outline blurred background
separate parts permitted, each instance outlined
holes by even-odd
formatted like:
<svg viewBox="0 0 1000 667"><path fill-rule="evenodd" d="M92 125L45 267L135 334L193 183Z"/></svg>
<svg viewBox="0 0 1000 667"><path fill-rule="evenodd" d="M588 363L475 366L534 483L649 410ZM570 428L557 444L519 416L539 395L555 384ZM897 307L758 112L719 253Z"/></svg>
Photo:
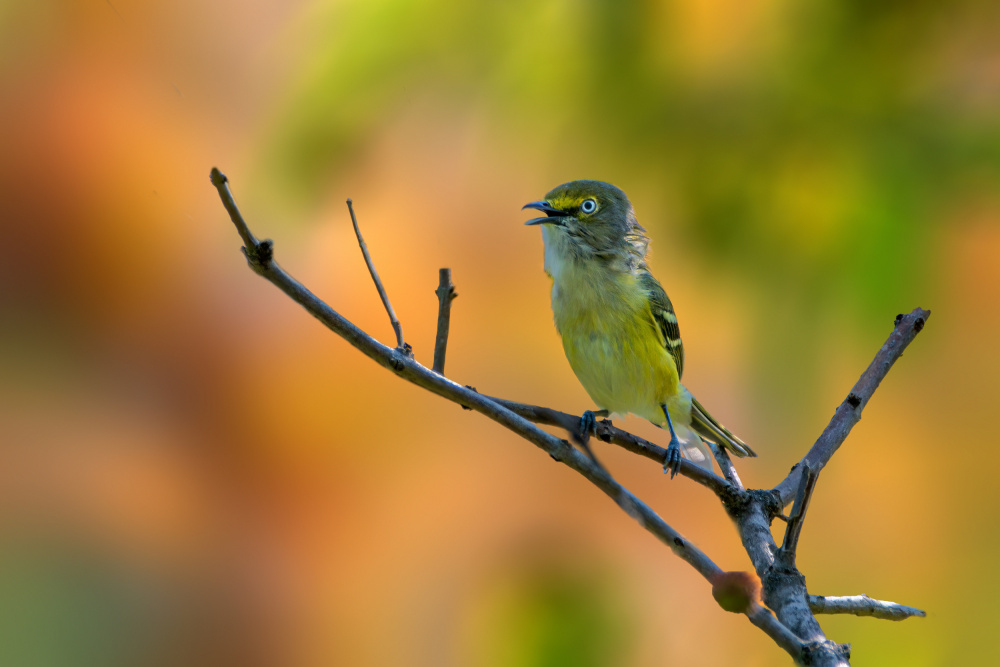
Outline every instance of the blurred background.
<svg viewBox="0 0 1000 667"><path fill-rule="evenodd" d="M491 422L400 381L358 353L245 266L238 238L207 178L212 165L223 169L254 232L275 240L278 262L344 315L387 344L394 339L353 237L344 201L352 196L368 245L419 361L431 365L438 267L451 267L457 285L446 374L481 391L578 413L592 406L567 365L551 320L540 235L519 208L567 179L602 178L624 188L653 239L651 265L676 305L687 350L685 384L761 456L738 466L747 485L770 487L805 453L892 328L895 315L925 306L934 316L873 398L861 422L821 477L800 544L800 565L813 593L870 595L928 609L928 618L896 623L851 617L820 618L830 638L853 644L855 665L987 664L998 659L991 634L1000 623L996 484L967 470L997 443L989 419L1000 399L1000 34L1000 4L974 1L674 0L670 2L375 0L263 1L3 0L0 11L0 665L484 665L789 665L787 657L742 617L718 609L705 582L586 481ZM595 451L615 475L726 569L751 569L732 526L712 494L682 478L669 483L656 464L597 442ZM663 433L631 417L617 424L663 443Z"/></svg>

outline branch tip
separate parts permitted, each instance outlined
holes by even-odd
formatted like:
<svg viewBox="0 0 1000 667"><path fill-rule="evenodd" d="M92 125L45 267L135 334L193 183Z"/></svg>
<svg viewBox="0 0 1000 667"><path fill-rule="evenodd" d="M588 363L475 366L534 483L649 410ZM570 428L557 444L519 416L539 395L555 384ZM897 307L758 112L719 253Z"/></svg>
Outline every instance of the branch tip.
<svg viewBox="0 0 1000 667"><path fill-rule="evenodd" d="M228 179L217 167L213 167L210 173L210 180L216 188L221 200L240 236L244 243L243 252L252 269L260 274L273 257L273 244L269 241L261 242L251 233L236 204L228 184Z"/></svg>
<svg viewBox="0 0 1000 667"><path fill-rule="evenodd" d="M809 594L808 599L810 610L816 614L850 614L858 616L867 616L880 619L898 621L913 617L926 617L926 612L920 609L887 601L875 600L866 595L846 596L822 596Z"/></svg>
<svg viewBox="0 0 1000 667"><path fill-rule="evenodd" d="M439 273L439 285L435 291L439 301L438 317L432 371L444 375L444 369L448 338L450 329L450 317L451 303L457 296L451 278L451 268L440 268Z"/></svg>
<svg viewBox="0 0 1000 667"><path fill-rule="evenodd" d="M898 314L894 321L894 329L849 393L845 403L853 409L837 409L827 426L809 451L774 490L779 493L783 506L791 502L802 475L802 465L807 463L818 471L823 468L843 443L861 416L862 411L881 382L914 338L924 328L931 312L918 307L908 314Z"/></svg>
<svg viewBox="0 0 1000 667"><path fill-rule="evenodd" d="M213 167L210 173L210 179L213 184L217 187L227 183L228 181L227 177L216 167Z"/></svg>

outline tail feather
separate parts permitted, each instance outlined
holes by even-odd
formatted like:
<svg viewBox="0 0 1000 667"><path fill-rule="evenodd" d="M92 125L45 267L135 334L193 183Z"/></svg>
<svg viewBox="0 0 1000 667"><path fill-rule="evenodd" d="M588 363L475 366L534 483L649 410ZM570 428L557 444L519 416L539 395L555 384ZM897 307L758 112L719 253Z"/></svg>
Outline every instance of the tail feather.
<svg viewBox="0 0 1000 667"><path fill-rule="evenodd" d="M757 455L750 447L721 424L707 412L697 399L692 396L692 422L691 427L701 436L724 447L739 457L756 457Z"/></svg>

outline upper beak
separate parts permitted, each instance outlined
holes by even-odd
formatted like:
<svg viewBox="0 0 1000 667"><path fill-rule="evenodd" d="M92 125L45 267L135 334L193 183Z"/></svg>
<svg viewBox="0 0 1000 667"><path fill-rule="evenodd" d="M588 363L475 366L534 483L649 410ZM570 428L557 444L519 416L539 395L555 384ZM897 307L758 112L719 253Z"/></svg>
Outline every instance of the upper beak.
<svg viewBox="0 0 1000 667"><path fill-rule="evenodd" d="M555 208L545 200L528 203L522 207L522 210L530 208L544 212L546 216L532 219L526 222L525 225L552 224L563 225L562 219L567 215L562 211Z"/></svg>

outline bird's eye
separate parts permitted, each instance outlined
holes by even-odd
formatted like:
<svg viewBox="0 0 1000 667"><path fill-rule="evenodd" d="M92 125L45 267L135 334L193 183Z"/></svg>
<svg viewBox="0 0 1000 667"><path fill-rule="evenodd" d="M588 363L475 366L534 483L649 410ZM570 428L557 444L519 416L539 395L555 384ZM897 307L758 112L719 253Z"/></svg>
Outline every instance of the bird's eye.
<svg viewBox="0 0 1000 667"><path fill-rule="evenodd" d="M597 207L597 204L595 200L591 198L588 198L581 203L580 208L581 211L586 214L590 214L596 211Z"/></svg>

